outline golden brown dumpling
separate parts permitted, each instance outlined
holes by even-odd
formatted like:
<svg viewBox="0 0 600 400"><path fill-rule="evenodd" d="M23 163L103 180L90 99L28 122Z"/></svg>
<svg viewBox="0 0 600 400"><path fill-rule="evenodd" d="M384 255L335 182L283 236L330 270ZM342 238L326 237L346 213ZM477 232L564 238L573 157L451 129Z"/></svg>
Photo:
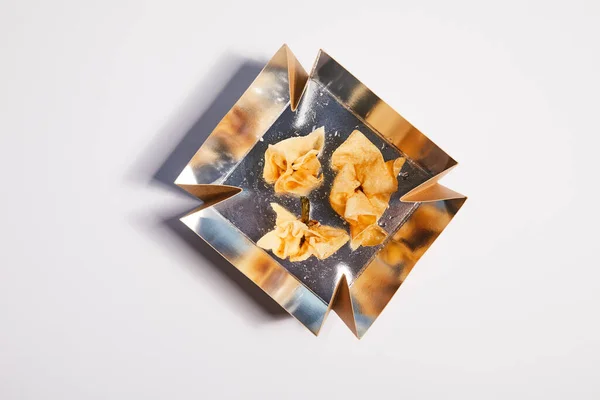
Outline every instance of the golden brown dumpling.
<svg viewBox="0 0 600 400"><path fill-rule="evenodd" d="M310 221L306 224L280 205L275 203L270 203L277 215L275 229L264 235L257 243L258 246L267 250L272 250L277 257L284 259L289 257L290 261L303 261L313 255L322 260L332 255L350 239L344 230L328 226L324 226L315 221Z"/></svg>
<svg viewBox="0 0 600 400"><path fill-rule="evenodd" d="M322 127L305 136L288 138L268 147L265 153L265 164L263 172L263 177L267 183L275 184L274 189L276 193L285 193L305 196L322 182L322 175L320 174L321 164L318 158L324 146L324 128Z"/></svg>
<svg viewBox="0 0 600 400"><path fill-rule="evenodd" d="M388 234L376 223L387 208L392 193L398 190L397 177L405 161L403 157L385 162L379 149L359 131L355 130L343 144L339 146L332 155L332 167L337 173L333 183L329 198L332 208L349 223L351 236L351 247L355 249L362 245L367 246L374 246L382 243Z"/></svg>

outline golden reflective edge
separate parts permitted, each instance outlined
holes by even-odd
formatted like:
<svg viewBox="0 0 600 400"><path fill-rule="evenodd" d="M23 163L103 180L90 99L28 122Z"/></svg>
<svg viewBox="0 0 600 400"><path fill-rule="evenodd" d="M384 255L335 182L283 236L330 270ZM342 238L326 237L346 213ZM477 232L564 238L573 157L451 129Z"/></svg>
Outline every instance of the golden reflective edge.
<svg viewBox="0 0 600 400"><path fill-rule="evenodd" d="M462 206L466 198L459 198L419 203L417 208L392 236L358 278L350 285L350 294L352 307L356 325L357 336L362 337L380 314L404 281L418 260L433 243Z"/></svg>
<svg viewBox="0 0 600 400"><path fill-rule="evenodd" d="M391 144L432 175L437 175L457 164L455 160L451 157L377 96L329 55L321 50L311 73L311 79L316 79L345 106L387 140Z"/></svg>
<svg viewBox="0 0 600 400"><path fill-rule="evenodd" d="M290 87L288 62L289 50L285 45L273 57L255 79L250 86L219 123L174 182L178 185L220 184L235 167L238 162L242 159L290 103Z"/></svg>
<svg viewBox="0 0 600 400"><path fill-rule="evenodd" d="M192 230L271 297L312 332L317 334L328 312L328 305L303 285L271 256L263 250L258 247L213 208L207 208L181 218L182 222Z"/></svg>
<svg viewBox="0 0 600 400"><path fill-rule="evenodd" d="M206 203L183 218L183 222L207 242L311 331L317 335L331 307L335 310L357 337L361 338L389 302L416 262L431 245L465 201L465 197L438 184L437 180L457 164L454 160L324 52L320 51L310 75L306 73L285 44L267 64L248 89L218 125L174 182ZM359 277L350 286L343 276L329 305L324 302L286 270L272 257L259 248L221 215L209 207L237 193L220 185L288 105L295 109L308 79L317 80L331 92L340 102L403 153L432 175L432 179L402 197L418 199L415 210L364 269Z"/></svg>

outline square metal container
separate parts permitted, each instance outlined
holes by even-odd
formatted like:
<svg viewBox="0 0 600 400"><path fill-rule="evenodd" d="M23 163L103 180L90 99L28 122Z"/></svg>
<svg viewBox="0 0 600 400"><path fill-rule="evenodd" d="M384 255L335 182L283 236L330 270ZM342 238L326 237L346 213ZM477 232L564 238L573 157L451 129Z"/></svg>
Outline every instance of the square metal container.
<svg viewBox="0 0 600 400"><path fill-rule="evenodd" d="M439 184L438 180L458 163L372 92L326 53L321 50L311 71L308 75L285 44L273 57L254 81L214 130L174 182L203 201L202 205L185 216L182 221L316 335L333 308L356 336L362 337L382 311L418 260L446 226L467 198ZM325 147L320 157L323 167L324 183L310 194L311 217L326 225L347 229L345 221L334 212L327 200L334 174L328 167L332 153L356 128L378 147L386 160L404 156L406 161L398 177L398 191L392 195L389 207L379 222L389 235L382 245L351 250L348 243L325 261L313 257L301 262L282 260L256 246L256 241L275 226L275 215L270 206L275 201L300 216L300 203L297 197L276 194L262 178L265 151L269 145L290 137L306 135L321 126L325 127Z"/></svg>

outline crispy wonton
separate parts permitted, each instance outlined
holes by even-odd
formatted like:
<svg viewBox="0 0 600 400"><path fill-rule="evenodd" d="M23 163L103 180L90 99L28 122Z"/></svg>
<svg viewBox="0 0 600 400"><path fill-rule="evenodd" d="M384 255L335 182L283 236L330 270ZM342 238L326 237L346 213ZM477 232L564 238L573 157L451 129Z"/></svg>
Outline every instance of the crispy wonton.
<svg viewBox="0 0 600 400"><path fill-rule="evenodd" d="M275 184L274 189L276 193L286 193L304 196L317 187L323 180L322 174L320 174L321 164L318 158L324 146L324 128L322 127L305 136L288 138L268 147L265 153L265 164L263 172L263 177L267 183Z"/></svg>
<svg viewBox="0 0 600 400"><path fill-rule="evenodd" d="M351 246L354 250L360 246L374 246L382 243L387 236L387 232L380 227L377 222L387 208L392 193L398 190L397 176L406 160L402 157L385 162L381 153L377 147L359 131L355 130L343 144L339 146L332 155L331 163L333 170L337 172L332 187L329 198L332 208L350 224Z"/></svg>
<svg viewBox="0 0 600 400"><path fill-rule="evenodd" d="M315 221L309 221L305 224L295 216L277 203L270 203L277 216L275 229L264 235L257 243L258 246L267 250L272 250L277 257L284 259L289 257L290 261L303 261L307 259L312 255L321 260L325 259L333 254L349 240L348 235L344 230L328 226L321 225Z"/></svg>

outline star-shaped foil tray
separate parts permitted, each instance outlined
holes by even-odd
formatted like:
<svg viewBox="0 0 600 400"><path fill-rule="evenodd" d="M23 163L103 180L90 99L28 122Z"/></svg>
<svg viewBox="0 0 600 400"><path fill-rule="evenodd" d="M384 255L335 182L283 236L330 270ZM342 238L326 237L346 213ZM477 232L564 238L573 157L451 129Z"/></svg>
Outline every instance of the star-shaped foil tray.
<svg viewBox="0 0 600 400"><path fill-rule="evenodd" d="M466 197L439 184L438 180L458 163L454 160L377 96L326 53L321 50L310 74L306 72L285 44L273 57L242 96L217 126L174 182L186 191L202 200L203 204L182 218L183 222L316 335L333 308L358 338L363 336L403 282L417 261L439 235L465 201ZM256 246L258 239L275 227L275 214L269 204L275 201L297 215L301 213L298 197L277 195L262 177L265 150L268 146L289 137L306 135L321 126L325 127L325 147L320 158L323 167L324 183L310 194L311 217L326 225L348 228L328 203L328 195L334 176L329 165L331 153L357 128L379 148L386 161L403 155L407 159L398 177L398 191L392 195L390 206L378 223L390 234L382 245L351 250L348 243L325 261L311 257L302 263L283 260Z"/></svg>

